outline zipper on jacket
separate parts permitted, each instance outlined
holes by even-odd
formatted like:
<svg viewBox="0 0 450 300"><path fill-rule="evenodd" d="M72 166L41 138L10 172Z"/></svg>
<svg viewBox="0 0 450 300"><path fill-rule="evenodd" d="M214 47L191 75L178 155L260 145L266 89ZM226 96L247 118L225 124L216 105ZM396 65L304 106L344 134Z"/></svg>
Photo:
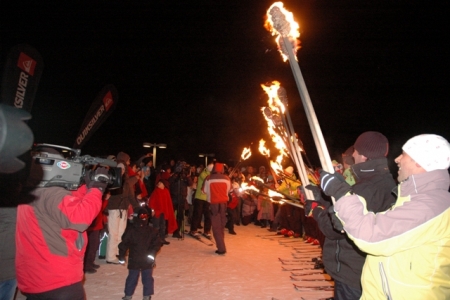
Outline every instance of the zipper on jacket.
<svg viewBox="0 0 450 300"><path fill-rule="evenodd" d="M388 300L392 300L392 296L391 296L389 287L387 278L384 269L383 264L381 261L379 264L379 268L382 284L383 291L386 296L386 299Z"/></svg>
<svg viewBox="0 0 450 300"><path fill-rule="evenodd" d="M338 271L336 272L340 272L340 268L341 264L340 265L339 257L340 249L339 240L336 240L336 249L335 256L337 264L336 270Z"/></svg>

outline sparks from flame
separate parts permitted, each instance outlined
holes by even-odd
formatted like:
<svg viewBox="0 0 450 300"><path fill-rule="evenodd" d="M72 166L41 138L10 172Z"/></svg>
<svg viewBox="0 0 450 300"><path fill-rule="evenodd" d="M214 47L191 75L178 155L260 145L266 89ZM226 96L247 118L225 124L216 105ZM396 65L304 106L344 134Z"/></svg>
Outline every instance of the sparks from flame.
<svg viewBox="0 0 450 300"><path fill-rule="evenodd" d="M281 37L287 37L293 49L295 55L300 46L298 38L300 37L299 29L299 25L294 19L293 13L286 10L282 2L276 2L271 5L267 11L266 17L265 28L273 34L271 35L276 35L275 40L278 46L278 49L281 54L284 61L288 61L288 55L285 54L283 50L283 45L281 45L282 41Z"/></svg>
<svg viewBox="0 0 450 300"><path fill-rule="evenodd" d="M243 150L242 155L241 153L241 158L242 160L246 160L250 157L252 153L251 154L251 150L250 148L246 148L246 146Z"/></svg>

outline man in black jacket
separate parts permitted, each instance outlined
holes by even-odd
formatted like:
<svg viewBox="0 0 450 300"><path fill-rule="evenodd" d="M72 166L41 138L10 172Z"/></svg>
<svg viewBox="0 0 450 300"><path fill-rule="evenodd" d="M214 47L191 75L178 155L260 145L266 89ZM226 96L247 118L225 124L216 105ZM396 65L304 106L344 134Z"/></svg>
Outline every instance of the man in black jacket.
<svg viewBox="0 0 450 300"><path fill-rule="evenodd" d="M321 171L321 187L328 195L332 195L336 200L347 193L351 192L363 196L367 201L367 211L376 212L384 211L394 204L395 198L392 190L397 186L389 170L386 158L389 146L387 138L379 132L369 131L361 134L355 142L353 156L355 164L351 167L356 183L352 186L345 182L342 176ZM321 199L318 187L315 193L316 202L308 200L305 209L306 214L314 217L318 224L320 229L325 236L323 251L323 260L326 271L335 281L335 300L343 299L348 300L360 299L362 291L360 281L366 254L358 249L345 233L337 232L333 227L328 212L329 203ZM332 182L342 180L339 185L328 184ZM331 192L326 189L333 187L340 186Z"/></svg>

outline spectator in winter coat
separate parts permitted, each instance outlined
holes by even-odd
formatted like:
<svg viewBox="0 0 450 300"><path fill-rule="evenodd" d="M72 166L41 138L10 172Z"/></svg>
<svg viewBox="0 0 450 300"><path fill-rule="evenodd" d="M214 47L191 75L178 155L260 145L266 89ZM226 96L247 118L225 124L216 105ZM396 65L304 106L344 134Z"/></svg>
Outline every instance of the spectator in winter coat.
<svg viewBox="0 0 450 300"><path fill-rule="evenodd" d="M233 189L230 191L229 196L229 200L227 204L227 220L226 227L231 235L236 235L236 232L234 230L234 226L237 221L238 217L238 212L237 208L240 202L240 196L241 192L239 191L240 187L238 183L233 181L232 185Z"/></svg>
<svg viewBox="0 0 450 300"><path fill-rule="evenodd" d="M187 202L187 192L188 186L192 185L192 181L185 168L181 166L182 162L178 162L174 174L169 178L170 188L170 193L174 210L176 211L177 229L173 233L172 237L177 238L182 238L181 233L185 211Z"/></svg>
<svg viewBox="0 0 450 300"><path fill-rule="evenodd" d="M286 204L282 204L278 209L272 227L272 229L280 227L287 236L301 237L303 232L303 228L304 210L298 207ZM283 176L281 184L276 184L277 191L283 194L293 198L300 199L298 192L298 188L301 184L294 173L294 168L291 166L289 166L284 169Z"/></svg>
<svg viewBox="0 0 450 300"><path fill-rule="evenodd" d="M92 223L87 230L88 241L86 249L84 260L84 272L89 274L96 273L98 268L100 268L101 265L95 264L95 260L96 254L99 248L100 242L100 232L103 228L103 211L105 210L108 203L108 199L110 198L110 192L106 191L103 196L101 209L99 213L95 218Z"/></svg>
<svg viewBox="0 0 450 300"><path fill-rule="evenodd" d="M119 245L119 261L124 265L126 252L129 251L128 262L128 274L125 285L123 300L130 300L135 291L140 274L143 286L143 300L149 300L154 293L154 280L152 275L155 264L156 254L160 249L162 244L157 230L152 227L149 223L149 219L152 215L146 208L141 207L135 209L132 225L127 228L122 238L122 241Z"/></svg>
<svg viewBox="0 0 450 300"><path fill-rule="evenodd" d="M116 155L118 165L122 170L123 181L122 182L122 188L111 190L111 196L108 202L108 228L109 236L106 254L106 262L110 264L120 264L117 259L118 249L117 247L119 243L127 225L128 211L130 205L134 208L139 206L139 203L136 201L134 191L134 186L139 179L135 176L129 177L127 171L130 161L129 155L123 152L119 152L117 156Z"/></svg>
<svg viewBox="0 0 450 300"><path fill-rule="evenodd" d="M156 170L154 166L153 167L153 162L152 158L146 158L143 160L144 166L142 169L144 173L144 183L147 189L148 194L151 195L155 187L156 175Z"/></svg>
<svg viewBox="0 0 450 300"><path fill-rule="evenodd" d="M210 235L211 227L211 217L209 208L210 204L207 200L207 196L202 189L204 181L210 174L214 165L211 161L203 171L199 174L198 179L197 187L193 203L194 207L193 216L192 222L190 228L190 235L194 237L200 235L196 230L201 228L201 222L202 218L204 219L203 230L203 235L209 239L211 239L211 233Z"/></svg>
<svg viewBox="0 0 450 300"><path fill-rule="evenodd" d="M394 160L398 166L398 193L396 202L390 209L377 213L367 212L368 204L364 196L357 193L338 198L334 208L336 215L343 223L335 223L338 228L342 225L347 234L361 250L368 254L363 270L362 284L363 292L361 299L450 299L450 282L449 278L450 258L450 200L449 187L450 145L447 140L440 136L431 134L422 134L409 139L402 147L403 153Z"/></svg>
<svg viewBox="0 0 450 300"><path fill-rule="evenodd" d="M272 201L267 196L259 195L258 194L257 201L257 207L258 213L257 218L261 225L261 228L265 228L271 224L274 219L274 215ZM262 192L266 194L268 194L267 189L266 189Z"/></svg>
<svg viewBox="0 0 450 300"><path fill-rule="evenodd" d="M242 196L242 215L241 217L242 225L246 226L252 222L252 217L256 208L256 197L252 194L243 193Z"/></svg>
<svg viewBox="0 0 450 300"><path fill-rule="evenodd" d="M167 233L173 233L177 227L177 223L173 211L173 206L169 190L165 187L162 180L158 182L158 183L149 200L148 206L154 210L154 216L152 219L152 221L154 228L159 230L160 237L164 244L167 245L171 243L167 241L165 239Z"/></svg>

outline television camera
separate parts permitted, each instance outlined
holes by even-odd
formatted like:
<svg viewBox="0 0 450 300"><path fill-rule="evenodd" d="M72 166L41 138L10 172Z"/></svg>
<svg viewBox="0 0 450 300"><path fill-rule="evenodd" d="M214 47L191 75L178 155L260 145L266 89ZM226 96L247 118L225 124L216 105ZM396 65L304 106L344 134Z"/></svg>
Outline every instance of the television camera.
<svg viewBox="0 0 450 300"><path fill-rule="evenodd" d="M58 186L63 187L69 190L77 190L84 182L84 175L92 168L99 166L108 167L108 176L97 178L95 180L107 182L109 189L116 189L122 187L122 171L115 161L92 156L88 155L80 156L81 150L57 145L47 144L37 144L32 150L31 154L32 158L30 173L28 183L37 187L45 187Z"/></svg>

